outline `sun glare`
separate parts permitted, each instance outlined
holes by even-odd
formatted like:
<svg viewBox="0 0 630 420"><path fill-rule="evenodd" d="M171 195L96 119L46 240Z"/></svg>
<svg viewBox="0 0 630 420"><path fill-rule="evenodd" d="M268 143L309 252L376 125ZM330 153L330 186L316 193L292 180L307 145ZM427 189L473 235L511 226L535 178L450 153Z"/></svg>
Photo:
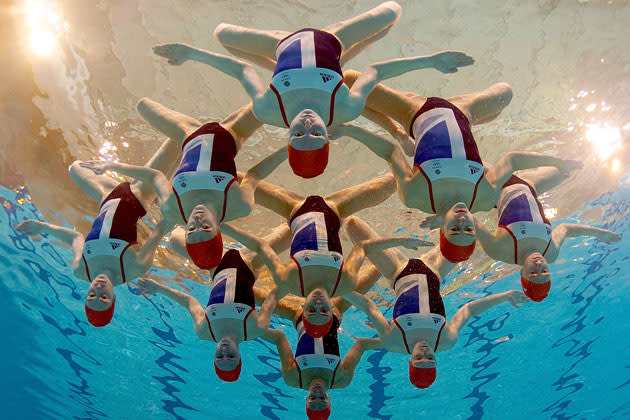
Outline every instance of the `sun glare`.
<svg viewBox="0 0 630 420"><path fill-rule="evenodd" d="M603 127L596 125L590 125L586 132L586 139L593 144L597 153L601 159L607 159L616 151L621 148L622 143L621 140L621 131L617 128L607 126Z"/></svg>
<svg viewBox="0 0 630 420"><path fill-rule="evenodd" d="M41 1L35 1L27 0L25 4L26 25L30 28L30 48L39 56L48 56L54 51L58 44L58 38L64 29L65 24L58 14L51 10L51 6Z"/></svg>

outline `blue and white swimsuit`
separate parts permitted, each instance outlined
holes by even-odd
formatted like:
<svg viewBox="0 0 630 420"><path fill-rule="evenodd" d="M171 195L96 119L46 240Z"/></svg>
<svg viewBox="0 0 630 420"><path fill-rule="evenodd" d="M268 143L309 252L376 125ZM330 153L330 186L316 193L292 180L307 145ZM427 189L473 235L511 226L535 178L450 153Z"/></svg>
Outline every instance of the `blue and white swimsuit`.
<svg viewBox="0 0 630 420"><path fill-rule="evenodd" d="M332 373L331 380L328 385L328 389L333 388L336 373L341 361L337 333L339 326L339 320L333 315L333 323L329 331L325 336L318 338L314 338L308 335L305 331L301 316L295 326L298 333L298 342L295 353L295 359L299 377L299 384L300 388L304 388L302 381L302 371L306 369L316 368L320 368L328 370Z"/></svg>
<svg viewBox="0 0 630 420"><path fill-rule="evenodd" d="M311 266L326 266L338 269L338 275L330 296L334 296L340 280L343 266L343 258L340 237L339 239L340 222L336 213L328 206L323 198L319 196L309 196L302 205L291 218L289 222L293 236L291 246L290 255L297 265L299 272L301 292L304 298L305 294L302 273L302 267Z"/></svg>
<svg viewBox="0 0 630 420"><path fill-rule="evenodd" d="M339 61L342 50L342 46L338 38L329 33L313 29L304 29L290 35L278 43L276 54L277 63L275 68L270 87L276 95L284 122L288 128L290 124L285 113L282 97L284 93L297 89L315 89L330 93L330 105L328 126L333 122L335 97L336 93L343 83L343 76Z"/></svg>
<svg viewBox="0 0 630 420"><path fill-rule="evenodd" d="M410 128L410 134L416 141L414 160L414 164L426 179L428 184L432 210L435 211L432 183L436 180L447 178L457 178L469 182L473 191L473 196L468 207L472 208L480 181L483 177L484 169L475 140L470 129L470 124L467 118L456 106L441 98L429 98L413 118Z"/></svg>
<svg viewBox="0 0 630 420"><path fill-rule="evenodd" d="M423 262L418 259L411 259L395 280L394 286L396 297L393 313L393 320L396 326L401 330L406 350L410 355L414 344L420 340L426 340L436 352L438 346L441 333L446 323L445 309L440 292L440 278Z"/></svg>
<svg viewBox="0 0 630 420"><path fill-rule="evenodd" d="M546 247L542 252L543 257L548 249L551 242L551 238L552 230L550 221L545 217L542 205L537 199L535 190L524 180L513 175L503 186L497 204L499 216L499 228L503 228L512 236L514 244L514 263L517 264L518 254L518 241L522 239L533 238L541 239L547 243Z"/></svg>
<svg viewBox="0 0 630 420"><path fill-rule="evenodd" d="M213 275L211 294L205 311L207 324L213 341L217 341L212 328L212 322L222 319L234 319L242 321L243 328L242 333L243 341L247 341L247 319L255 309L255 299L253 289L255 279L254 275L242 258L238 250L227 250Z"/></svg>
<svg viewBox="0 0 630 420"><path fill-rule="evenodd" d="M146 210L131 190L129 182L124 182L115 187L103 201L100 206L98 215L94 221L91 229L85 240L82 257L89 282L92 281L89 267L90 261L98 257L109 256L118 259L122 281L126 283L126 279L123 261L125 252L133 245L137 243L137 221L146 214Z"/></svg>
<svg viewBox="0 0 630 420"><path fill-rule="evenodd" d="M181 202L180 195L190 191L216 190L224 192L221 221L224 219L227 205L227 193L232 183L237 180L236 166L234 159L237 152L234 137L218 123L210 123L202 126L186 139L182 148L183 155L180 166L173 179L172 186L184 223L186 223L188 219Z"/></svg>

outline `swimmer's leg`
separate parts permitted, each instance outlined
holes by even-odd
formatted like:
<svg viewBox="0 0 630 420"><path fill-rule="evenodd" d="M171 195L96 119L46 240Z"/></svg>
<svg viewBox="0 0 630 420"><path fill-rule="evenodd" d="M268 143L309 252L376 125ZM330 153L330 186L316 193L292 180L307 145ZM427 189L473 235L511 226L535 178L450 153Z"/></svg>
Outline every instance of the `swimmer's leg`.
<svg viewBox="0 0 630 420"><path fill-rule="evenodd" d="M391 288L393 285L393 281L400 267L404 267L408 260L402 252L395 248L390 248L383 251L373 252L365 251L368 258L388 281ZM368 240L379 239L380 237L369 225L356 216L350 216L345 223L345 228L346 232L354 244ZM362 286L367 288L367 285Z"/></svg>
<svg viewBox="0 0 630 420"><path fill-rule="evenodd" d="M471 125L480 124L491 121L498 116L501 112L511 101L513 94L510 85L506 83L496 83L486 89L479 92L447 98L447 100L457 106L469 119Z"/></svg>
<svg viewBox="0 0 630 420"><path fill-rule="evenodd" d="M255 203L264 207L280 215L288 220L294 208L300 205L305 200L304 196L298 193L270 183L266 181L260 181L255 192Z"/></svg>
<svg viewBox="0 0 630 420"><path fill-rule="evenodd" d="M322 30L337 36L342 43L343 49L341 56L342 63L355 56L373 42L385 36L401 16L402 10L399 4L393 1L388 1L370 10L352 18L328 26Z"/></svg>
<svg viewBox="0 0 630 420"><path fill-rule="evenodd" d="M302 309L305 299L292 295L288 295L281 299L274 310L274 313L294 323L302 312ZM254 291L255 301L257 305L261 305L268 295L270 291L265 287L254 286Z"/></svg>
<svg viewBox="0 0 630 420"><path fill-rule="evenodd" d="M375 206L381 203L391 196L396 189L396 183L393 175L390 173L385 175L373 178L373 179L361 184L329 194L324 198L331 207L335 207L339 215L342 220L351 215L363 209Z"/></svg>
<svg viewBox="0 0 630 420"><path fill-rule="evenodd" d="M202 123L193 118L170 109L163 105L148 98L142 98L137 105L137 110L146 121L155 129L159 131L178 143L180 148L187 137L202 125Z"/></svg>
<svg viewBox="0 0 630 420"><path fill-rule="evenodd" d="M290 34L291 32L271 30L259 30L225 23L221 23L215 28L214 35L218 42L232 54L250 61L262 67L273 71L276 63L276 49L278 42Z"/></svg>
<svg viewBox="0 0 630 420"><path fill-rule="evenodd" d="M416 113L424 104L427 98L412 92L405 92L396 90L385 86L379 83L368 96L366 106L375 112L380 113L397 121L406 131L410 129L411 123ZM344 79L346 84L351 87L360 75L359 72L352 70L344 71Z"/></svg>
<svg viewBox="0 0 630 420"><path fill-rule="evenodd" d="M541 194L550 190L557 186L567 179L569 174L561 171L557 168L553 167L541 167L539 168L520 171L519 170L518 177L529 183L533 187L537 194Z"/></svg>
<svg viewBox="0 0 630 420"><path fill-rule="evenodd" d="M119 182L105 175L96 175L91 169L85 168L80 166L81 161L75 161L70 165L69 170L70 176L77 186L85 193L96 202L100 204L105 198L119 183Z"/></svg>

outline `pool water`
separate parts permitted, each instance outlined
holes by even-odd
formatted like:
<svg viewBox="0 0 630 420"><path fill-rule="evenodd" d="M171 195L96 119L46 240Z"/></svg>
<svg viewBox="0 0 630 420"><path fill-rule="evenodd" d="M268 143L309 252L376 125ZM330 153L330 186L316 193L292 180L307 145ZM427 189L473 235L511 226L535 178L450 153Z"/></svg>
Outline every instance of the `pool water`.
<svg viewBox="0 0 630 420"><path fill-rule="evenodd" d="M207 2L130 0L123 2L105 0L88 5L79 0L38 2L50 15L34 27L56 29L52 55L31 48L29 19L33 2L16 2L0 22L13 49L7 51L6 81L0 89L2 147L0 151L0 328L5 342L0 348L2 419L304 419L305 392L284 386L275 347L260 339L242 345L243 373L236 383L220 383L212 368L213 343L198 340L188 312L163 296L143 296L132 284L117 289L117 315L107 328L95 329L84 320L83 297L88 284L73 278L69 264L70 250L57 246L51 237L33 240L12 228L22 220L34 217L86 231L96 208L74 187L65 170L73 160L100 157L142 164L164 140L136 115L135 102L144 95L201 120L219 118L247 101L240 85L204 66L191 64L173 68L151 53L151 44L180 41L221 52L210 32L221 21L262 28L320 27L374 7L379 1L332 2L272 1ZM332 419L630 419L630 324L626 319L630 302L629 247L630 180L627 141L630 131L630 49L630 6L627 1L466 1L418 2L402 0L403 16L391 33L350 63L356 69L385 58L423 54L447 48L467 51L477 63L448 76L426 70L388 81L387 85L431 96L449 96L482 89L499 80L512 84L515 99L494 122L473 128L483 159L492 163L509 150L543 151L582 160L584 166L561 186L541 197L554 225L565 222L594 224L622 234L622 241L610 245L588 238L568 239L553 267L553 290L543 303L529 303L518 309L503 303L469 322L453 350L438 354L438 380L426 391L409 386L406 357L378 350L366 353L349 388L332 391ZM298 181L284 163L269 180L299 192L323 194L360 183L387 170L386 166L351 139L343 139L333 144L329 169L315 181ZM519 276L509 264L491 262L479 249L471 261L460 264L443 283L447 316L472 299L520 287ZM359 213L382 235L415 234L435 240L437 235L418 228L423 214L406 210L394 196L378 207ZM205 275L196 273L182 260L161 253L152 274L205 302L210 292ZM286 142L284 130L265 126L246 143L236 162L241 171ZM362 313L352 309L345 313L339 338L342 355L351 347L354 336L375 336ZM260 235L282 220L265 210L257 209L241 225ZM293 344L297 337L289 321L274 317L271 327L283 329ZM391 307L382 306L386 317L391 318ZM494 221L492 212L480 216Z"/></svg>

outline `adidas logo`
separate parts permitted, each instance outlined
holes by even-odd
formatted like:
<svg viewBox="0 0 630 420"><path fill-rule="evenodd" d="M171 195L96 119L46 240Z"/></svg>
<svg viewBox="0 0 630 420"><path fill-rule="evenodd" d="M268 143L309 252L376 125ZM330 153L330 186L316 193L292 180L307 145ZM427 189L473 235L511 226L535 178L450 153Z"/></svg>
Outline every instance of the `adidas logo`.
<svg viewBox="0 0 630 420"><path fill-rule="evenodd" d="M434 324L438 324L440 321L440 319L439 318L435 318L434 316L433 320Z"/></svg>
<svg viewBox="0 0 630 420"><path fill-rule="evenodd" d="M320 73L320 77L321 76L324 83L326 83L333 79L334 77L331 75L323 73Z"/></svg>
<svg viewBox="0 0 630 420"><path fill-rule="evenodd" d="M213 177L216 183L220 183L221 182L226 178L225 176L217 175L213 175Z"/></svg>
<svg viewBox="0 0 630 420"><path fill-rule="evenodd" d="M335 360L331 358L327 358L328 364L332 364L336 361Z"/></svg>
<svg viewBox="0 0 630 420"><path fill-rule="evenodd" d="M237 310L238 313L242 313L244 309L240 307L238 307Z"/></svg>
<svg viewBox="0 0 630 420"><path fill-rule="evenodd" d="M111 246L112 250L114 250L120 247L120 244L118 243L112 243Z"/></svg>
<svg viewBox="0 0 630 420"><path fill-rule="evenodd" d="M340 257L336 255L334 256L333 257L333 258L335 262L339 261Z"/></svg>
<svg viewBox="0 0 630 420"><path fill-rule="evenodd" d="M477 167L471 167L473 166L469 167L470 169L470 173L473 174L474 174L480 171L481 170Z"/></svg>

